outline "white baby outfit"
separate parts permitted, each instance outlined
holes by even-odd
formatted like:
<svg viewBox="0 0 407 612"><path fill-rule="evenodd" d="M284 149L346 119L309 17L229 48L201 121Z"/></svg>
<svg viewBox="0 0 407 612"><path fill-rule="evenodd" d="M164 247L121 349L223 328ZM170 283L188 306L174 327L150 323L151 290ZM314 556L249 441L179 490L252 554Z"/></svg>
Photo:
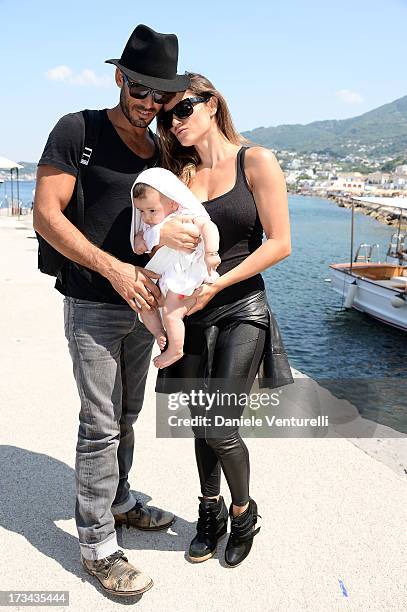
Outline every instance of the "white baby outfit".
<svg viewBox="0 0 407 612"><path fill-rule="evenodd" d="M205 250L202 237L193 253L184 253L166 246L160 247L145 267L161 275L158 286L165 297L168 290L187 296L191 295L203 282L212 283L220 276L215 270L209 276L206 264L204 260ZM179 215L190 215L192 221L194 217L203 216L209 219L209 215L202 204L189 189L186 185L179 180L173 173L166 169L154 167L140 173L132 187L138 183L145 183L176 202L179 206L178 210L167 216L161 223L154 225L149 225L142 222L140 211L133 206L133 211L130 238L131 245L134 251L134 237L141 230L149 252L160 242L160 230L166 221Z"/></svg>

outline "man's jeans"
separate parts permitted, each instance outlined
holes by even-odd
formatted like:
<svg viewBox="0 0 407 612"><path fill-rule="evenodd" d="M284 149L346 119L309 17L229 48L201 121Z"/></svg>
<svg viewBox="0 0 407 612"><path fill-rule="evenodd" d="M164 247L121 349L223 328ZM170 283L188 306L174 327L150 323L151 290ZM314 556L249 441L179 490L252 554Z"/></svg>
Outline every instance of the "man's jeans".
<svg viewBox="0 0 407 612"><path fill-rule="evenodd" d="M73 363L73 370L81 401L76 459L76 503L75 516L82 556L95 561L111 554L118 549L113 514L125 512L132 508L136 502L130 491L128 476L133 461L134 439L133 426L142 407L146 380L154 338L128 306L94 302L67 297L64 301L65 333Z"/></svg>

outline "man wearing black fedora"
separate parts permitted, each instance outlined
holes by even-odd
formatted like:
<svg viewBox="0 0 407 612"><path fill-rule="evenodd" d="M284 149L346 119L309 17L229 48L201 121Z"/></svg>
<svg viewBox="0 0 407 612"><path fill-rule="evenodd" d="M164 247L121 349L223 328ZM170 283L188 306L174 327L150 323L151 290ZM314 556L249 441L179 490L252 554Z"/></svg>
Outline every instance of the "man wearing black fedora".
<svg viewBox="0 0 407 612"><path fill-rule="evenodd" d="M115 525L123 524L146 530L167 529L175 519L172 513L150 506L145 506L131 493L128 478L133 459L134 439L133 427L142 406L153 341L153 337L138 319L139 304L147 308L156 308L160 292L153 281L157 275L143 268L149 259L133 254L128 237L131 219L130 188L140 170L158 164L159 153L155 136L148 127L163 105L189 86L188 75L177 75L178 41L174 34L162 34L140 24L130 36L120 59L106 60L116 66L115 79L121 93L117 107L93 112L93 126L97 125L97 136L89 147L89 114L81 112L68 114L61 118L51 132L39 163L34 211L34 227L43 238L67 259L58 273L55 288L64 295L65 333L73 363L73 370L81 401L76 458L76 518L82 562L87 571L96 577L108 592L118 595L140 594L152 587L152 580L130 564L117 544ZM199 238L178 218L168 222L161 232L161 243L173 248L194 249ZM78 174L82 178L84 216L80 229L63 214L68 205L74 210L81 196L76 188ZM86 164L86 174L79 170L81 164Z"/></svg>

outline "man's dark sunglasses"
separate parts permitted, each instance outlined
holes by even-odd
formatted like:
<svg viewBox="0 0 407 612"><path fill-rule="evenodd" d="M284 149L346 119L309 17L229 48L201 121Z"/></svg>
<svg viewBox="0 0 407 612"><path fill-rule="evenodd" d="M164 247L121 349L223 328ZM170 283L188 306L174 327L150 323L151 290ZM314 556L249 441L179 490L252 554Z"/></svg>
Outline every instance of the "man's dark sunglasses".
<svg viewBox="0 0 407 612"><path fill-rule="evenodd" d="M173 118L174 114L178 119L183 119L191 116L194 110L194 105L201 103L207 103L211 96L209 93L208 95L202 96L192 97L182 100L174 106L171 110L164 112L163 111L158 115L157 120L162 124L165 129L170 129L172 126Z"/></svg>
<svg viewBox="0 0 407 612"><path fill-rule="evenodd" d="M140 99L141 100L145 99L150 95L152 95L153 101L158 104L165 104L169 102L173 99L177 92L166 92L159 90L153 89L144 85L130 81L128 77L122 72L123 79L128 87L130 96L136 99Z"/></svg>

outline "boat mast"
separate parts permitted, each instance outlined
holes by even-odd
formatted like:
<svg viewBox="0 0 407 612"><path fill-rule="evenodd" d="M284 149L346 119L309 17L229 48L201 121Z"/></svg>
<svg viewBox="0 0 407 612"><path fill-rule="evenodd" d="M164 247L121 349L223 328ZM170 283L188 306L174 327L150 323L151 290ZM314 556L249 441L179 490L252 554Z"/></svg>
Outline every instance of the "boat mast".
<svg viewBox="0 0 407 612"><path fill-rule="evenodd" d="M354 200L352 199L351 220L351 235L350 256L350 273L352 273L353 259L353 254L354 234Z"/></svg>
<svg viewBox="0 0 407 612"><path fill-rule="evenodd" d="M403 211L402 207L400 207L399 212L400 212L399 217L398 229L396 242L397 246L397 250L396 254L398 258L400 264L402 265L403 263L402 253L400 249L400 241L401 223L402 219Z"/></svg>

